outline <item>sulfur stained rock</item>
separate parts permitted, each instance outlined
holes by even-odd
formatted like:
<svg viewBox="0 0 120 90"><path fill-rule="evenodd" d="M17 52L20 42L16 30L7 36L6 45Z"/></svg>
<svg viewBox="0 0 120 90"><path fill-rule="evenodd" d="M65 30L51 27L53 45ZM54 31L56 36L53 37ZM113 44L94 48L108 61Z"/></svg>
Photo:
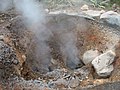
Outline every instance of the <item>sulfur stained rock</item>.
<svg viewBox="0 0 120 90"><path fill-rule="evenodd" d="M0 41L3 41L4 40L4 36L2 35L0 35Z"/></svg>
<svg viewBox="0 0 120 90"><path fill-rule="evenodd" d="M96 71L99 76L104 77L109 76L113 70L114 69L112 64L116 55L112 50L111 50L107 51L107 52L102 54L97 57L92 61L92 65L93 65Z"/></svg>

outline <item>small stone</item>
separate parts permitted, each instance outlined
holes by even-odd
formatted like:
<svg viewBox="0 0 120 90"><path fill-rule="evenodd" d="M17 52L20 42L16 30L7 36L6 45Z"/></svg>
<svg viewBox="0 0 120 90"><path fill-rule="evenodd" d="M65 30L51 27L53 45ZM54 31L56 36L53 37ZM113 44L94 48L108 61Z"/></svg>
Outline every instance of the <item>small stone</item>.
<svg viewBox="0 0 120 90"><path fill-rule="evenodd" d="M14 86L14 90L22 90L22 89L19 85L15 84ZM1 90L1 89L0 88L0 90Z"/></svg>
<svg viewBox="0 0 120 90"><path fill-rule="evenodd" d="M81 8L81 10L88 10L89 9L88 5L84 4Z"/></svg>
<svg viewBox="0 0 120 90"><path fill-rule="evenodd" d="M10 43L10 39L8 37L4 37L4 42L6 43Z"/></svg>
<svg viewBox="0 0 120 90"><path fill-rule="evenodd" d="M96 71L99 76L104 77L109 76L113 70L114 69L112 64L116 55L115 54L112 50L111 50L107 51L107 52L102 54L97 57L92 61L92 65L93 65Z"/></svg>
<svg viewBox="0 0 120 90"><path fill-rule="evenodd" d="M49 9L45 9L46 12L49 12Z"/></svg>
<svg viewBox="0 0 120 90"><path fill-rule="evenodd" d="M52 58L51 61L52 64L57 65L57 60L56 60Z"/></svg>
<svg viewBox="0 0 120 90"><path fill-rule="evenodd" d="M45 77L57 79L62 77L66 72L67 74L67 70L63 68L64 69L54 69L53 71L49 72L48 71L45 75Z"/></svg>
<svg viewBox="0 0 120 90"><path fill-rule="evenodd" d="M24 55L22 55L22 57L25 63L26 59L26 56Z"/></svg>
<svg viewBox="0 0 120 90"><path fill-rule="evenodd" d="M0 35L0 40L3 41L4 40L4 36L2 35Z"/></svg>
<svg viewBox="0 0 120 90"><path fill-rule="evenodd" d="M88 64L89 63L93 60L98 56L99 56L99 54L98 50L91 50L93 49L86 51L83 56L83 62L84 64Z"/></svg>
<svg viewBox="0 0 120 90"><path fill-rule="evenodd" d="M118 5L114 4L113 3L112 8L116 9L118 7L116 6Z"/></svg>
<svg viewBox="0 0 120 90"><path fill-rule="evenodd" d="M19 61L17 60L13 60L13 64L18 65L19 63Z"/></svg>
<svg viewBox="0 0 120 90"><path fill-rule="evenodd" d="M79 80L83 80L87 78L85 77L89 77L90 73L90 71L91 65L88 64L86 65L81 68L74 70L74 75L80 78L79 79Z"/></svg>
<svg viewBox="0 0 120 90"><path fill-rule="evenodd" d="M69 87L74 88L78 86L79 86L80 82L78 78L72 78L69 83Z"/></svg>
<svg viewBox="0 0 120 90"><path fill-rule="evenodd" d="M65 79L61 78L62 79L59 79L53 83L56 84L57 86L61 86L65 87L69 84L68 83Z"/></svg>

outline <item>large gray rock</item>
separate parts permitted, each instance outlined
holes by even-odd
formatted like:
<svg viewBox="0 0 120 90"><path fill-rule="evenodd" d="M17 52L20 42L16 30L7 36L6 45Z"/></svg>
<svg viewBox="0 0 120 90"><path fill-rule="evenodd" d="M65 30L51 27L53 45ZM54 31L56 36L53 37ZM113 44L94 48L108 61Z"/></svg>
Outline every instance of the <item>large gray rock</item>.
<svg viewBox="0 0 120 90"><path fill-rule="evenodd" d="M86 64L90 63L90 62L98 56L99 56L99 54L98 50L91 50L93 49L86 51L83 56L83 63Z"/></svg>
<svg viewBox="0 0 120 90"><path fill-rule="evenodd" d="M118 12L111 11L107 11L109 12L106 12L102 14L101 13L100 19L107 22L107 23L120 26L120 14L116 13Z"/></svg>
<svg viewBox="0 0 120 90"><path fill-rule="evenodd" d="M109 76L113 70L114 69L112 64L116 55L115 54L112 50L107 51L106 53L102 54L94 59L92 62L92 64L94 67L96 71L99 76L104 77Z"/></svg>

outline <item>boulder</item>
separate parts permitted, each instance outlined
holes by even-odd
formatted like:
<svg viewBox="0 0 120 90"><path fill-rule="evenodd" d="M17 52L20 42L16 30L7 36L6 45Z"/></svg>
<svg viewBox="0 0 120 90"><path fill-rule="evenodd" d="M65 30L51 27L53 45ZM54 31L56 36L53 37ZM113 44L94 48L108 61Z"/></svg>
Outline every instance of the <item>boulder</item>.
<svg viewBox="0 0 120 90"><path fill-rule="evenodd" d="M108 11L106 12L102 14L101 14L100 18L101 20L110 24L120 26L120 14L116 13L118 12L110 11Z"/></svg>
<svg viewBox="0 0 120 90"><path fill-rule="evenodd" d="M98 56L99 56L99 54L98 50L91 50L93 49L86 51L83 55L83 63L86 64L90 63L90 62Z"/></svg>
<svg viewBox="0 0 120 90"><path fill-rule="evenodd" d="M97 57L92 61L92 65L93 65L95 69L97 74L102 77L106 77L110 75L113 70L114 69L112 64L116 55L115 54L112 50L111 50L107 51L107 52L102 54Z"/></svg>

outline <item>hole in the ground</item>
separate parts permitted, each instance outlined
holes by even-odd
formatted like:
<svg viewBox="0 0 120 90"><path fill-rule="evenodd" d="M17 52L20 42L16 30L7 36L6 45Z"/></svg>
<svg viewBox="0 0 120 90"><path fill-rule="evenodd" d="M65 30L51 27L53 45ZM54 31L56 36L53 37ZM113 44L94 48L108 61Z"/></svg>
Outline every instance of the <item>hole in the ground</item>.
<svg viewBox="0 0 120 90"><path fill-rule="evenodd" d="M47 16L47 20L45 24L47 30L49 30L53 33L52 34L44 43L41 41L40 43L38 39L42 37L35 37L33 32L31 30L27 30L27 29L23 23L21 22L20 18L18 18L12 22L10 27L8 28L10 31L12 35L13 40L11 41L15 42L16 40L16 43L14 43L16 50L20 53L17 53L21 55L18 55L21 63L21 69L22 67L21 73L24 78L29 79L38 78L42 73L46 73L50 71L52 71L59 68L67 68L74 69L82 67L84 65L82 62L83 55L85 52L86 51L92 49L96 49L102 53L107 50L112 48L114 46L118 39L117 35L113 32L113 33L110 32L112 28L107 28L107 27L96 22L95 21L84 18L78 16L74 16L63 14L60 14L56 15L49 15ZM45 43L49 46L50 52L50 56L46 54L49 52L43 50L47 49L46 48L46 46L42 45ZM22 55L26 55L26 57L25 61L21 59L21 57ZM42 35L48 35L46 34L42 33L44 34ZM45 60L45 59L49 59L50 60ZM38 28L41 29L43 28ZM47 57L42 57L45 56Z"/></svg>

